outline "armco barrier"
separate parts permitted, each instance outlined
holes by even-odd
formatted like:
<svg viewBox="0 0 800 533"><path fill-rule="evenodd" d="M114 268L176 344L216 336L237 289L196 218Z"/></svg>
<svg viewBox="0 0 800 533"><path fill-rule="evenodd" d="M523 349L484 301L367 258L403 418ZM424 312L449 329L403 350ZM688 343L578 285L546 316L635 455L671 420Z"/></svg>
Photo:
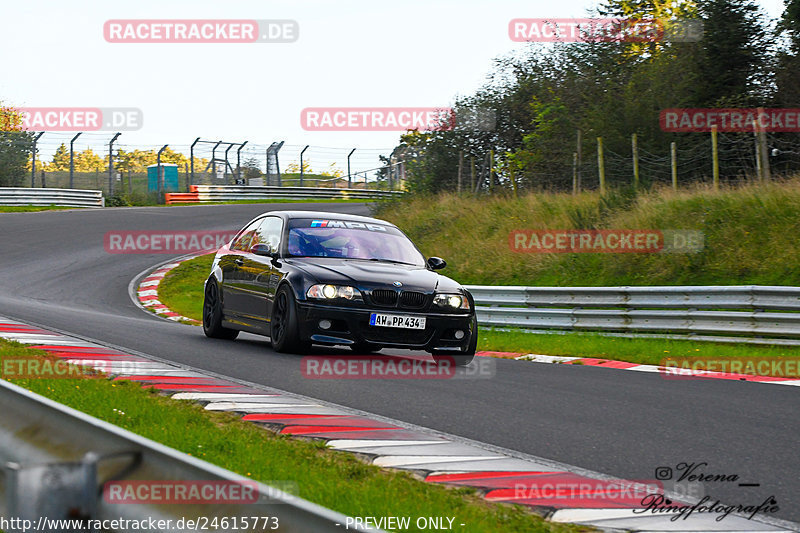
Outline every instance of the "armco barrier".
<svg viewBox="0 0 800 533"><path fill-rule="evenodd" d="M193 185L190 193L167 193L165 197L168 204L249 200L276 199L294 199L298 200L307 199L381 199L392 198L402 195L403 191L387 191L363 189L344 189L320 187L298 187L254 186Z"/></svg>
<svg viewBox="0 0 800 533"><path fill-rule="evenodd" d="M512 286L467 286L475 300L479 324L489 326L549 330L613 332L631 335L660 333L683 335L702 340L705 335L710 340L735 340L741 342L764 342L768 339L774 339L782 344L800 344L800 287L746 285L742 286L668 286L646 287L534 287Z"/></svg>
<svg viewBox="0 0 800 533"><path fill-rule="evenodd" d="M42 517L49 519L86 518L101 520L171 521L172 526L158 531L184 531L190 528L174 526L181 518L204 519L211 525L216 517L218 523L231 524L235 517L259 517L275 517L282 532L335 532L344 530L345 516L272 487L259 483L172 449L0 380L0 402L3 406L3 415L0 419L0 465L4 466L0 481L0 516L31 520L34 525ZM108 502L99 489L102 479L122 482L140 480L172 482L177 481L202 481L216 483L247 483L257 491L257 503L236 504L222 502L199 505L165 505L159 502L131 504ZM81 528L37 528L43 530L76 531ZM360 527L348 526L357 531L365 531Z"/></svg>
<svg viewBox="0 0 800 533"><path fill-rule="evenodd" d="M88 207L99 208L104 207L105 203L101 190L64 189L52 188L22 188L0 187L0 205L11 206L43 206Z"/></svg>

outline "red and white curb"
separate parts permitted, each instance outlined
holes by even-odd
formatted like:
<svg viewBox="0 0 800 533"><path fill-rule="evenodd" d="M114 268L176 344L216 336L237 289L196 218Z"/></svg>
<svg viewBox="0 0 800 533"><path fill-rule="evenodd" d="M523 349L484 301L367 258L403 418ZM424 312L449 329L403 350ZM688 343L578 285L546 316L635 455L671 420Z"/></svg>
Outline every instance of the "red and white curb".
<svg viewBox="0 0 800 533"><path fill-rule="evenodd" d="M177 400L201 402L206 410L237 412L245 420L267 426L282 434L324 440L330 448L358 454L378 466L415 472L428 482L473 487L482 492L487 500L526 506L554 522L567 522L623 531L687 531L764 532L797 531L800 525L761 517L749 519L731 514L720 521L717 513L695 513L685 519L672 521L669 513L647 514L642 512L640 499L607 490L610 482L629 487L635 482L613 479L542 459L513 455L458 438L414 427L281 391L253 386L117 350L102 345L0 317L0 337L22 343L77 365L85 365L111 374L115 380L123 379L140 382L142 386L157 389ZM566 498L552 496L539 488L560 485L590 487Z"/></svg>
<svg viewBox="0 0 800 533"><path fill-rule="evenodd" d="M594 358L555 356L532 354L505 354L498 352L483 352L482 355L492 355L502 357L509 357L514 359L540 363L561 364L567 364L608 368L641 372L660 373L664 379L677 380L708 379L718 379L764 383L781 385L800 386L800 379L788 379L784 377L761 376L746 374L693 370L689 369L632 363L623 361Z"/></svg>
<svg viewBox="0 0 800 533"><path fill-rule="evenodd" d="M158 299L158 286L167 274L172 270L180 265L184 261L198 256L203 254L200 254L182 258L180 260L162 265L145 275L137 285L134 302L141 307L151 311L162 317L172 321L188 323L194 325L198 325L201 323L194 319L183 316L175 312L170 309Z"/></svg>

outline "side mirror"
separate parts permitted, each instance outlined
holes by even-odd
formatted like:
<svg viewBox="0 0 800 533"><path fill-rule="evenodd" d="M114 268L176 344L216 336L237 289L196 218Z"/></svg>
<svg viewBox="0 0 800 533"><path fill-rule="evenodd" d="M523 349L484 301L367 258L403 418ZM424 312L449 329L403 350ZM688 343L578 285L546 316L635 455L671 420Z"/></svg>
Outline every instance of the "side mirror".
<svg viewBox="0 0 800 533"><path fill-rule="evenodd" d="M448 265L444 259L437 257L431 257L427 260L427 264L432 270L436 270L445 268Z"/></svg>
<svg viewBox="0 0 800 533"><path fill-rule="evenodd" d="M254 245L250 248L250 252L256 255L274 258L277 258L278 252L270 244L266 243L259 243Z"/></svg>

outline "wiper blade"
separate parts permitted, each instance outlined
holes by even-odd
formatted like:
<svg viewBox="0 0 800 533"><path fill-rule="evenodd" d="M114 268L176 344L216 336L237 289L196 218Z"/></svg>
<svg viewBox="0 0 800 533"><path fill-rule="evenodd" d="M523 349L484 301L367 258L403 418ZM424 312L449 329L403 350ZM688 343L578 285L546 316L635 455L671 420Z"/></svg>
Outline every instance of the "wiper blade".
<svg viewBox="0 0 800 533"><path fill-rule="evenodd" d="M415 266L414 263L410 263L391 259L385 258L371 258L367 259L361 259L359 260L364 260L376 262L386 262L396 264L401 264L406 265Z"/></svg>

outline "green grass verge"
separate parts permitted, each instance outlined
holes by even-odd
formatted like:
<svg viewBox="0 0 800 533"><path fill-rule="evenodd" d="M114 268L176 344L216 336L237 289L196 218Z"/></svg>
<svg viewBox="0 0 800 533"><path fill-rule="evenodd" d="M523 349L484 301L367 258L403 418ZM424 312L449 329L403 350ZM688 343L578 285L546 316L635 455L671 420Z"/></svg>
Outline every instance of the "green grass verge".
<svg viewBox="0 0 800 533"><path fill-rule="evenodd" d="M485 351L500 351L581 357L592 357L619 360L642 364L661 364L667 357L772 358L800 357L800 347L733 344L684 340L613 337L584 333L548 334L528 333L524 331L499 331L483 327L480 331L478 349ZM202 284L209 274L213 255L206 255L185 262L170 272L159 286L159 299L170 308L184 316L202 320Z"/></svg>
<svg viewBox="0 0 800 533"><path fill-rule="evenodd" d="M15 213L16 212L29 212L48 211L55 210L76 209L80 209L75 207L58 206L54 206L0 206L0 213L9 212Z"/></svg>
<svg viewBox="0 0 800 533"><path fill-rule="evenodd" d="M521 508L485 502L475 490L463 488L453 489L422 482L406 472L388 471L363 462L351 454L326 449L322 443L279 435L242 420L236 414L205 411L199 404L172 400L150 389L144 389L134 382L103 379L10 379L17 385L163 444L264 483L290 481L297 484L298 496L351 516L450 516L467 525L465 530L471 532L546 531L567 532L587 530L573 526L549 523ZM0 363L31 357L43 359L42 352L0 339Z"/></svg>
<svg viewBox="0 0 800 533"><path fill-rule="evenodd" d="M546 334L528 333L520 330L514 331L498 331L491 329L481 329L478 350L517 352L559 356L592 357L619 360L642 364L660 365L666 358L789 358L800 358L800 347L735 344L682 340L611 337L588 333Z"/></svg>
<svg viewBox="0 0 800 533"><path fill-rule="evenodd" d="M172 310L183 316L202 321L203 287L204 281L209 277L214 254L208 254L185 261L168 273L158 286L158 299Z"/></svg>
<svg viewBox="0 0 800 533"><path fill-rule="evenodd" d="M743 284L800 285L800 179L786 182L718 190L701 187L675 192L670 189L658 189L636 195L629 192L611 191L604 196L589 192L576 195L541 193L514 197L443 194L439 196L411 198L379 206L377 215L396 224L408 234L425 254L443 257L448 263L447 274L465 284L548 286L691 285L738 285ZM594 229L699 230L705 234L705 249L695 253L521 253L513 251L509 245L509 233L519 229Z"/></svg>

